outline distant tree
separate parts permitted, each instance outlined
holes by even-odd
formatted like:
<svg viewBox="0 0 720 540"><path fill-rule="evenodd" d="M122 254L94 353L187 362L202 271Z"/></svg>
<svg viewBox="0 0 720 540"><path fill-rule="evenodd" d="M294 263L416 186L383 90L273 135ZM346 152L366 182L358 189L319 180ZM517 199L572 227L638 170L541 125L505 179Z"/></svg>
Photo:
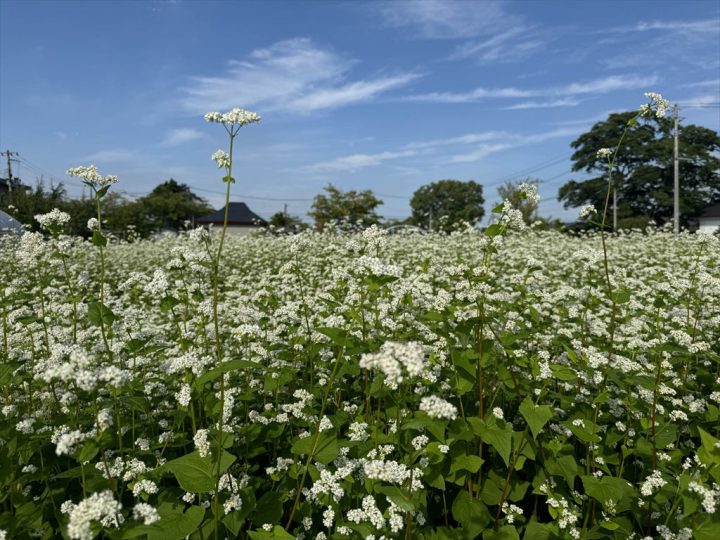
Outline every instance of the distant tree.
<svg viewBox="0 0 720 540"><path fill-rule="evenodd" d="M414 193L410 203L412 214L413 224L435 230L451 231L462 220L474 225L484 216L482 186L473 181L464 181L449 179L444 179L421 187Z"/></svg>
<svg viewBox="0 0 720 540"><path fill-rule="evenodd" d="M375 209L382 204L381 200L374 196L371 190L359 191L354 190L343 192L331 184L323 188L327 194L319 194L315 197L309 214L315 221L315 225L318 230L322 230L327 224L336 223L353 228L359 226L363 227L379 223L379 216L375 213Z"/></svg>
<svg viewBox="0 0 720 540"><path fill-rule="evenodd" d="M146 216L150 223L153 230L161 230L165 229L178 230L183 228L185 222L190 220L194 216L200 216L212 212L213 208L209 206L205 200L193 193L188 185L179 183L172 178L157 186L147 195L138 200L141 204Z"/></svg>
<svg viewBox="0 0 720 540"><path fill-rule="evenodd" d="M528 178L518 181L507 181L497 189L499 195L502 201L509 200L513 207L522 213L525 224L531 224L537 218L538 203L521 195L521 193L518 188L522 183L537 186L539 185L539 180L535 179Z"/></svg>
<svg viewBox="0 0 720 540"><path fill-rule="evenodd" d="M628 130L618 154L613 176L618 196L618 219L643 217L662 223L671 219L673 211L673 121L667 118L659 119L654 117L641 120ZM720 149L720 138L714 130L694 125L680 126L679 135L681 191L680 201L683 222L720 197L720 159L717 154ZM600 212L604 207L608 178L607 159L597 157L597 151L602 148L615 148L629 120L635 116L635 112L610 114L608 119L598 123L571 144L575 151L572 157L574 171L585 171L597 175L587 180L573 180L560 187L559 196L567 209L593 203Z"/></svg>
<svg viewBox="0 0 720 540"><path fill-rule="evenodd" d="M13 208L9 213L22 224L28 225L35 230L39 230L39 225L35 220L33 216L49 212L54 208L60 208L64 200L66 193L63 183L52 184L47 188L44 180L41 176L36 182L34 187L28 189L24 186L4 193L0 196L0 208L6 211L11 205Z"/></svg>
<svg viewBox="0 0 720 540"><path fill-rule="evenodd" d="M284 232L298 232L307 228L307 224L298 217L289 215L284 212L277 212L272 215L268 223L269 226L274 228L276 231L280 230Z"/></svg>

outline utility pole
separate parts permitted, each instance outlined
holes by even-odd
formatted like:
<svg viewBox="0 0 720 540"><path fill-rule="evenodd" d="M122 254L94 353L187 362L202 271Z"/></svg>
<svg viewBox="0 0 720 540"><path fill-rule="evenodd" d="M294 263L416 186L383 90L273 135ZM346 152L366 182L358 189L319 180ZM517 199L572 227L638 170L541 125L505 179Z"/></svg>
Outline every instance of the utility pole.
<svg viewBox="0 0 720 540"><path fill-rule="evenodd" d="M428 229L431 233L432 231L432 226L433 214L432 205L429 210L429 222Z"/></svg>
<svg viewBox="0 0 720 540"><path fill-rule="evenodd" d="M287 203L284 203L284 208L283 213L285 218L289 217L288 216L287 207L288 207Z"/></svg>
<svg viewBox="0 0 720 540"><path fill-rule="evenodd" d="M679 121L679 108L676 103L673 108L674 132L674 197L673 220L673 230L675 234L679 234L680 224L679 193Z"/></svg>
<svg viewBox="0 0 720 540"><path fill-rule="evenodd" d="M18 161L13 159L12 160L12 156L19 156L18 152L11 152L9 149L4 152L0 152L0 155L8 157L7 158L8 182L11 190L12 188L13 181L12 168L12 164L11 166L12 161Z"/></svg>

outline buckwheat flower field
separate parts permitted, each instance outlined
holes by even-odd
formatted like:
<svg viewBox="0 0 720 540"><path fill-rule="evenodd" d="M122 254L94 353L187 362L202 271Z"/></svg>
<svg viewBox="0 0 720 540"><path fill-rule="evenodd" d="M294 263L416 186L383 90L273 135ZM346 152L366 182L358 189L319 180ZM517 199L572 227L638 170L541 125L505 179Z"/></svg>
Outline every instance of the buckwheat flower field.
<svg viewBox="0 0 720 540"><path fill-rule="evenodd" d="M719 415L720 246L716 237L637 232L608 238L611 278L616 290L611 303L604 293L599 237L524 230L491 237L473 229L449 235L387 236L373 227L358 235L319 234L227 240L220 285L222 363L216 363L209 248L216 239L199 230L167 239L105 246L105 310L82 299L97 296L100 257L91 242L31 233L1 242L2 320L1 526L10 538L185 538L241 537L262 538L598 538L717 538L720 471ZM224 381L224 403L220 406L220 381ZM224 427L217 445L219 417Z"/></svg>
<svg viewBox="0 0 720 540"><path fill-rule="evenodd" d="M94 192L98 216L89 220L90 240L63 235L68 216L58 210L36 217L45 232L0 237L0 538L136 539L435 539L718 539L720 533L720 240L715 236L652 229L615 234L601 231L573 235L527 227L509 202L496 206L497 221L484 230L468 227L449 234L390 234L374 226L356 234L332 231L233 238L220 231L190 230L171 238L125 243L108 238L102 228L102 199L118 179L91 166L69 169ZM214 153L230 198L233 146L240 127L260 121L255 114L237 109L204 117L229 132L229 150ZM655 93L646 112L661 113ZM531 186L523 186L527 198L537 197ZM612 167L615 149L603 152Z"/></svg>

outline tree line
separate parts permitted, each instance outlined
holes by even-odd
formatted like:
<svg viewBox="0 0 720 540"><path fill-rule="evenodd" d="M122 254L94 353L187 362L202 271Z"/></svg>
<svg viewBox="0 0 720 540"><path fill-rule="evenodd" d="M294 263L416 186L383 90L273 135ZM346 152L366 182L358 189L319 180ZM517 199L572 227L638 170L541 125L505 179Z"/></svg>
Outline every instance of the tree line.
<svg viewBox="0 0 720 540"><path fill-rule="evenodd" d="M315 228L321 230L330 225L351 228L360 228L376 224L407 224L438 231L450 231L461 223L478 224L483 217L485 200L482 185L472 180L444 179L419 187L410 200L411 215L406 220L384 220L376 211L383 202L371 190L343 192L331 183L315 197L308 215L313 219ZM613 184L617 192L619 227L643 226L650 223L663 224L672 218L673 194L673 124L671 119L648 118L638 122L625 134L613 175ZM180 230L189 219L209 213L213 210L204 199L194 194L188 186L169 179L140 199L130 200L121 194L108 195L106 230L123 237L129 229L141 238L163 230ZM572 170L590 177L570 180L560 187L558 197L566 209L592 204L600 211L604 207L609 168L607 159L598 155L598 150L613 146L620 137L634 112L612 114L572 142ZM714 130L694 125L685 125L679 131L681 194L681 214L683 224L720 198L720 138ZM40 182L35 188L27 191L21 189L0 195L0 206L23 223L34 225L34 215L47 212L56 207L72 215L68 233L87 235L86 222L95 213L93 200L68 198L62 184L47 189ZM519 181L507 181L497 189L500 200L508 199L521 211L527 223L537 220L537 204L518 195L517 187L522 182L539 184L542 180L529 178ZM278 212L268 222L276 230L298 231L309 226L300 217ZM557 221L544 220L547 225L559 225Z"/></svg>

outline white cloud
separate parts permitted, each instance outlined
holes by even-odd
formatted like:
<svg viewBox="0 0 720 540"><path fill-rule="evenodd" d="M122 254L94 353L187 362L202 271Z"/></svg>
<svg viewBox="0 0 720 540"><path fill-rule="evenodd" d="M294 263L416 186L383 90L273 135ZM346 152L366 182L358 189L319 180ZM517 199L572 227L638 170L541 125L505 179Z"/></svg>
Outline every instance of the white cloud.
<svg viewBox="0 0 720 540"><path fill-rule="evenodd" d="M689 21L641 21L635 26L634 30L639 31L664 30L690 32L709 32L718 33L720 30L720 19L709 19L711 20Z"/></svg>
<svg viewBox="0 0 720 540"><path fill-rule="evenodd" d="M610 76L581 83L573 83L559 87L537 88L533 89L503 88L494 89L490 88L477 88L468 92L438 92L406 96L404 100L411 101L441 103L462 103L475 102L491 98L520 98L543 97L563 97L567 100L565 104L558 103L554 106L570 106L570 97L585 94L601 94L624 89L645 89L657 83L658 79L656 76L648 76L644 77L632 75L628 76Z"/></svg>
<svg viewBox="0 0 720 540"><path fill-rule="evenodd" d="M468 152L452 156L449 160L450 163L464 163L480 161L491 154L510 148L514 147L515 145L504 143L499 143L497 144L483 144Z"/></svg>
<svg viewBox="0 0 720 540"><path fill-rule="evenodd" d="M177 128L169 131L160 145L168 147L176 146L195 140L199 139L203 137L203 133L193 128Z"/></svg>
<svg viewBox="0 0 720 540"><path fill-rule="evenodd" d="M720 89L720 79L713 79L711 80L700 81L693 83L689 83L681 85L682 87L689 88L699 88L711 86L709 87L715 87Z"/></svg>
<svg viewBox="0 0 720 540"><path fill-rule="evenodd" d="M583 131L578 127L562 127L550 131L531 134L500 132L485 132L473 133L442 139L410 142L396 151L387 151L371 154L354 154L302 167L301 171L309 173L338 172L354 172L360 169L382 165L386 162L413 158L412 166L418 159L432 155L433 161L437 163L466 163L479 161L490 155L504 150L543 142L549 139L574 136ZM392 167L404 167L400 164Z"/></svg>
<svg viewBox="0 0 720 540"><path fill-rule="evenodd" d="M359 169L379 165L386 161L413 156L418 153L414 150L404 150L396 152L384 152L373 154L356 154L340 157L333 160L317 163L303 168L304 171L311 172L342 171L348 171L353 172Z"/></svg>
<svg viewBox="0 0 720 540"><path fill-rule="evenodd" d="M467 41L456 48L450 59L458 59L473 58L481 62L490 62L495 61L504 62L520 60L534 53L545 46L545 41L533 30L529 27L522 25L513 27L482 40Z"/></svg>
<svg viewBox="0 0 720 540"><path fill-rule="evenodd" d="M413 73L402 73L380 76L364 80L348 80L348 73L357 62L329 49L322 49L305 37L278 42L269 47L252 51L246 60L230 61L224 73L213 77L193 77L189 85L183 88L185 108L196 113L240 107L258 107L260 111L283 110L302 114L369 101L390 90L407 84L420 76Z"/></svg>
<svg viewBox="0 0 720 540"><path fill-rule="evenodd" d="M529 101L523 102L507 107L508 110L519 110L530 109L545 108L568 107L577 106L580 102L577 100L570 98L564 98L560 99L547 101Z"/></svg>
<svg viewBox="0 0 720 540"><path fill-rule="evenodd" d="M500 27L518 24L519 18L509 14L504 10L501 1L485 0L480 4L476 2L463 0L406 0L382 2L379 6L374 3L373 8L380 7L379 11L388 25L396 27L410 27L421 37L427 39L454 39L469 38L484 34L492 34Z"/></svg>
<svg viewBox="0 0 720 540"><path fill-rule="evenodd" d="M78 160L84 162L103 163L113 163L129 161L136 157L134 152L120 148L115 148L113 149L109 149L101 150L83 157Z"/></svg>

